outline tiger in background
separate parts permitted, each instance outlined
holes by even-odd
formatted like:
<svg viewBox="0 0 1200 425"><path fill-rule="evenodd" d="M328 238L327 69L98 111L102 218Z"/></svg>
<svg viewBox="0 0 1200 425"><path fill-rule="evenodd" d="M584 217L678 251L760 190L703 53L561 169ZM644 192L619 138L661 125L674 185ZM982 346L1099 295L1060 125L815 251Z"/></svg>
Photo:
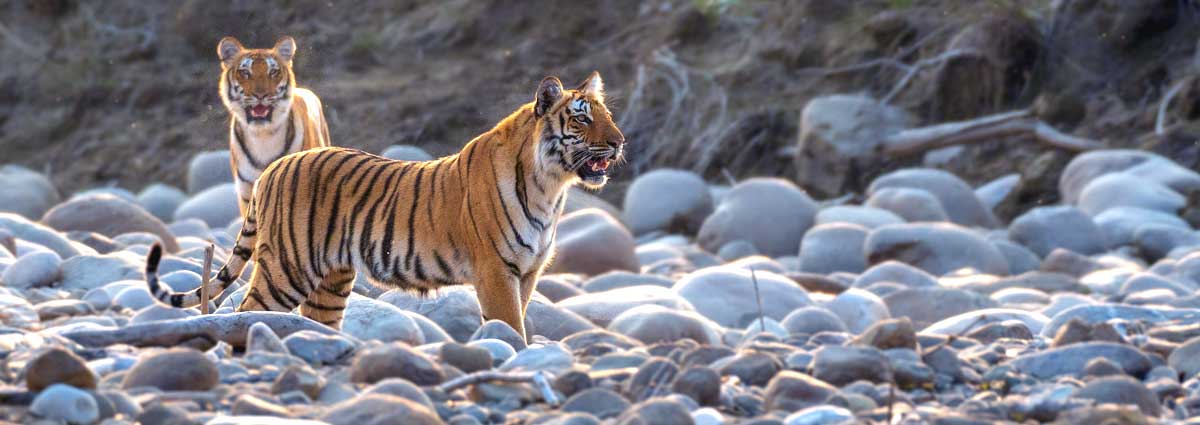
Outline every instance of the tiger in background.
<svg viewBox="0 0 1200 425"><path fill-rule="evenodd" d="M603 81L595 72L578 87L567 91L555 76L541 81L533 99L453 155L425 162L396 161L348 148L320 148L289 155L268 166L260 179L232 254L208 289L212 295L225 291L252 258L257 263L238 311L290 311L297 307L304 316L337 329L340 325L357 270L378 284L424 293L446 285L473 284L485 319L502 320L526 338L524 315L539 276L553 256L557 223L564 207L568 188L578 183L595 190L606 184L609 166L623 158L624 137L604 104ZM149 290L157 299L176 307L195 306L200 302L200 288L184 293L173 292L148 275ZM152 256L162 249L156 244L152 249Z"/></svg>
<svg viewBox="0 0 1200 425"><path fill-rule="evenodd" d="M221 100L231 115L230 134L231 167L239 199L239 206L242 216L246 215L255 182L268 165L285 155L308 149L330 146L330 138L321 102L313 92L296 86L292 63L297 47L293 37L284 36L270 49L246 49L235 37L225 37L218 42L217 51L222 70L219 86Z"/></svg>

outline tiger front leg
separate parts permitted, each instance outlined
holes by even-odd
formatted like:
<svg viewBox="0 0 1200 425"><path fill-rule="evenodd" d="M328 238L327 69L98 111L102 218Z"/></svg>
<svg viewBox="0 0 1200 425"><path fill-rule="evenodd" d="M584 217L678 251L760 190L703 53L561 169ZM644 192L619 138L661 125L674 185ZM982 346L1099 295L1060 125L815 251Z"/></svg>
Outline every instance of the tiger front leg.
<svg viewBox="0 0 1200 425"><path fill-rule="evenodd" d="M519 279L514 276L501 264L499 267L489 267L480 280L475 285L484 320L500 320L508 324L524 339L528 341L525 332L523 306L520 291L521 287Z"/></svg>

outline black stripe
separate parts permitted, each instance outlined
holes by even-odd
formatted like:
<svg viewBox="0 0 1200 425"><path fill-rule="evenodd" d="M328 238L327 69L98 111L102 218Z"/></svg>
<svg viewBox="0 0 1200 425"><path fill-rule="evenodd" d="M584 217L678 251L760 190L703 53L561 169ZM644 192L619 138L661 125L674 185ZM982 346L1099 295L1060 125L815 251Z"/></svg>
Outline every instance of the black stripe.
<svg viewBox="0 0 1200 425"><path fill-rule="evenodd" d="M369 161L372 157L347 154L345 158L352 158L357 157L362 158L351 170L344 174L338 183L333 198L332 207L325 234L324 241L322 245L322 256L327 266L329 261L329 248L334 233L335 225L342 217L338 216L341 203L342 190L347 186L346 182L356 174L360 167ZM365 172L360 179L365 177Z"/></svg>
<svg viewBox="0 0 1200 425"><path fill-rule="evenodd" d="M288 124L283 145L280 154L275 157L275 159L281 158L292 152L292 147L294 143L295 133L295 126L293 116L294 108L289 108L289 110L287 118Z"/></svg>
<svg viewBox="0 0 1200 425"><path fill-rule="evenodd" d="M252 185L254 184L254 181L246 178L241 175L240 170L239 172L235 166L234 173L239 180L245 183Z"/></svg>
<svg viewBox="0 0 1200 425"><path fill-rule="evenodd" d="M533 217L528 205L528 196L526 190L525 178L523 167L523 162L518 158L514 171L515 175L515 185L514 190L518 198L518 201L527 220L531 224L539 231L545 230L545 223Z"/></svg>
<svg viewBox="0 0 1200 425"><path fill-rule="evenodd" d="M380 205L388 202L389 196L394 196L401 191L392 189L395 182L398 176L402 179L407 170L407 167L386 167L391 171L383 187L379 190L380 194L379 198L374 202L368 211L362 230L359 235L359 252L365 264L370 260L369 264L373 269L373 265L375 247L372 235L372 231Z"/></svg>
<svg viewBox="0 0 1200 425"><path fill-rule="evenodd" d="M343 311L345 308L345 306L332 306L321 304L310 299L304 301L304 305L311 308L319 310L328 311Z"/></svg>
<svg viewBox="0 0 1200 425"><path fill-rule="evenodd" d="M532 246L525 241L520 233L515 227L515 225L508 211L507 203L504 198L499 182L495 168L495 162L493 157L493 165L492 169L493 179L495 183L497 197L500 203L500 207L512 233L519 245L525 248L531 253L534 251Z"/></svg>
<svg viewBox="0 0 1200 425"><path fill-rule="evenodd" d="M421 281L425 281L428 280L427 276L425 273L422 261L420 256L416 256L414 266L414 273L417 279Z"/></svg>
<svg viewBox="0 0 1200 425"><path fill-rule="evenodd" d="M288 277L288 284L301 298L305 297L308 291L306 286L299 286L305 281L311 281L315 278L311 270L299 270L303 267L308 268L301 258L301 248L297 241L297 220L292 219L292 212L298 210L297 202L300 197L299 184L304 169L303 165L310 156L304 155L291 159L298 164L294 170L288 196L290 196L290 205L288 211L289 217L285 234L288 240L287 246L290 247L292 264L281 264L284 272Z"/></svg>
<svg viewBox="0 0 1200 425"><path fill-rule="evenodd" d="M334 151L319 151L316 167L315 175L311 175L314 187L310 188L311 195L309 202L309 209L307 219L307 225L304 229L308 229L310 240L308 244L309 261L307 265L311 268L318 268L314 270L314 274L321 275L318 259L320 254L316 248L312 246L311 239L314 236L313 231L316 227L315 218L317 210L318 201L318 197L327 191L329 181L346 161L346 157L343 157L341 162L337 163L334 169L328 173L324 172L324 167L334 155Z"/></svg>
<svg viewBox="0 0 1200 425"><path fill-rule="evenodd" d="M359 215L361 214L366 202L371 196L371 188L374 187L378 179L385 169L390 168L383 164L373 168L375 171L363 194L356 202L345 224L345 230L339 246L338 259L348 264L351 257L349 251L349 245L353 239L351 229L358 220ZM356 193L362 182L362 181L360 180L354 189Z"/></svg>
<svg viewBox="0 0 1200 425"><path fill-rule="evenodd" d="M415 233L415 214L420 199L421 181L425 169L421 167L418 171L414 185L414 191L412 195L413 202L409 214L408 231L408 245L405 260L406 268L411 267L414 251Z"/></svg>
<svg viewBox="0 0 1200 425"><path fill-rule="evenodd" d="M381 242L380 249L381 253L380 260L383 266L383 270L373 273L376 275L395 272L396 258L393 248L395 229L396 210L401 191L402 190L392 189L392 196L386 211L387 220L385 224L385 232ZM408 171L412 167L412 163L404 163L400 181L398 179L397 186L403 181L403 177ZM393 267L390 271L388 266L390 263ZM412 232L411 228L407 231Z"/></svg>
<svg viewBox="0 0 1200 425"><path fill-rule="evenodd" d="M450 268L447 263L439 253L435 250L433 254L435 261L439 268L447 279L454 279L454 276Z"/></svg>
<svg viewBox="0 0 1200 425"><path fill-rule="evenodd" d="M254 289L250 289L247 293L248 295L262 306L264 307L268 307L268 305L262 297L259 291Z"/></svg>
<svg viewBox="0 0 1200 425"><path fill-rule="evenodd" d="M235 120L233 124L235 141L236 141L242 152L253 168L257 170L261 170L264 168L259 160L256 159L246 146L244 139L244 135L242 132L241 127Z"/></svg>

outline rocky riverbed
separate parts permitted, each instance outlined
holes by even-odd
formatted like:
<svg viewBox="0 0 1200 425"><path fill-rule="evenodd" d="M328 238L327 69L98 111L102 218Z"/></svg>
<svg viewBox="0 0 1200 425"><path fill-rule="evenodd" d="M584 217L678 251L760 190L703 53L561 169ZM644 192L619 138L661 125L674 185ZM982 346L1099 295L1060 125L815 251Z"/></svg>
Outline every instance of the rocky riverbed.
<svg viewBox="0 0 1200 425"><path fill-rule="evenodd" d="M1074 156L1059 180L1061 204L1037 206L1005 225L992 210L1021 180L1010 176L974 189L948 172L914 167L875 178L861 205L814 199L786 179L758 178L716 187L689 172L658 169L635 180L619 208L577 192L559 230L559 259L541 281L528 313L529 345L502 322L480 323L480 308L470 287L449 287L427 298L357 283L341 333L289 315L250 316L231 312L244 292L236 289L213 301L213 315L156 304L140 276L149 244L160 240L168 250L159 274L175 291L198 287L205 246L216 244L214 268L224 263L239 225L225 151L200 154L191 161L185 189L155 183L136 193L110 186L62 197L43 175L14 165L0 169L0 346L0 420L54 424L263 423L262 416L289 417L298 423L365 424L636 424L1029 423L1181 423L1200 412L1200 240L1186 211L1200 186L1200 175L1163 157L1137 151L1108 150ZM519 381L451 385L457 378L488 371ZM413 147L395 147L387 156L418 159L428 155ZM528 380L539 371L545 386Z"/></svg>

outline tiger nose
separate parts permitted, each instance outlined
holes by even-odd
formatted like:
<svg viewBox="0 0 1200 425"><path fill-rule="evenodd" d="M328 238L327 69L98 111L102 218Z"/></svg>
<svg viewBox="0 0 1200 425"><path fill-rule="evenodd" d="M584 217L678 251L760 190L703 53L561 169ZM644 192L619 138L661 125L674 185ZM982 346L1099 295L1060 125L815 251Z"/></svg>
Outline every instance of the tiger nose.
<svg viewBox="0 0 1200 425"><path fill-rule="evenodd" d="M606 142L610 147L615 148L622 146L625 142L625 139L622 134L618 133L613 137L609 138Z"/></svg>

